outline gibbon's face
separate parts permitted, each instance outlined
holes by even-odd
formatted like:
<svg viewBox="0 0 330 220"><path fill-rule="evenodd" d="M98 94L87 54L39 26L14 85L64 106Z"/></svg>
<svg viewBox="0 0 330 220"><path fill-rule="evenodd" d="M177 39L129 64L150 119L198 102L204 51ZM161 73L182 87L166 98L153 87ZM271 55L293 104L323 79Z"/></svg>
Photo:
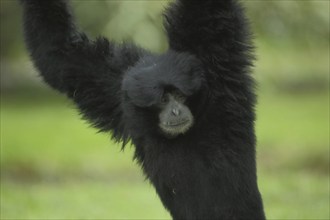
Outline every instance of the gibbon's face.
<svg viewBox="0 0 330 220"><path fill-rule="evenodd" d="M178 90L172 90L174 91L164 93L159 104L157 105L160 110L159 115L159 127L162 132L166 137L173 138L181 134L185 133L193 126L194 118L188 106L185 104L187 97L182 93Z"/></svg>
<svg viewBox="0 0 330 220"><path fill-rule="evenodd" d="M192 109L188 107L188 100L191 105L191 98L201 90L203 78L202 77L201 63L196 58L188 54L180 53L171 51L159 56L151 56L143 58L134 66L129 69L125 74L122 83L122 91L124 95L124 103L132 107L124 108L124 114L130 121L134 122L139 121L139 124L150 124L143 129L149 128L152 130L158 129L166 138L174 138L181 134L185 134L194 125L194 118L192 113ZM198 105L195 100L194 105ZM132 127L138 127L133 125Z"/></svg>

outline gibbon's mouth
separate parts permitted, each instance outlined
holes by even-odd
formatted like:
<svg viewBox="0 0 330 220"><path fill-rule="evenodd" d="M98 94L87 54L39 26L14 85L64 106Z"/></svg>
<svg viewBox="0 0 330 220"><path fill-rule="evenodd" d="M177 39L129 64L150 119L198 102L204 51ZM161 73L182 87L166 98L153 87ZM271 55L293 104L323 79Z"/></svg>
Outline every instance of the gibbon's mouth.
<svg viewBox="0 0 330 220"><path fill-rule="evenodd" d="M185 133L192 127L193 123L193 121L191 120L184 120L182 121L173 123L167 122L160 123L160 128L168 138L173 138L180 134L184 134Z"/></svg>
<svg viewBox="0 0 330 220"><path fill-rule="evenodd" d="M176 122L165 122L164 121L163 126L170 127L177 127L184 126L184 125L189 123L189 120L182 120L184 121Z"/></svg>

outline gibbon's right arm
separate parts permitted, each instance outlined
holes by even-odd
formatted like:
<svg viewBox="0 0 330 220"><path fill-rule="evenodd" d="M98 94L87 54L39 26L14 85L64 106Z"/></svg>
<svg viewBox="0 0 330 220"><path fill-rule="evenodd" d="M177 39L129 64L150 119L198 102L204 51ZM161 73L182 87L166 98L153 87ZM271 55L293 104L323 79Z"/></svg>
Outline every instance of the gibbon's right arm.
<svg viewBox="0 0 330 220"><path fill-rule="evenodd" d="M23 12L25 40L32 59L36 67L45 81L53 88L65 94L74 101L82 112L85 118L91 121L95 127L97 127L103 131L114 130L113 135L116 140L126 139L123 129L122 118L122 112L120 107L121 95L120 91L123 74L129 67L134 65L146 52L132 45L125 44L121 45L116 45L101 37L95 41L89 40L84 33L78 32L76 28L66 0L20 0L23 7Z"/></svg>

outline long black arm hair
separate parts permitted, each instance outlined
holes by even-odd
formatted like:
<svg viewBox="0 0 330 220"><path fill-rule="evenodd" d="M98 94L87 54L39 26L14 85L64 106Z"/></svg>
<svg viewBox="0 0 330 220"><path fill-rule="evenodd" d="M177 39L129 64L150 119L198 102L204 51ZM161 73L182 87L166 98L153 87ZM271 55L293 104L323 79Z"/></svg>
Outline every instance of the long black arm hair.
<svg viewBox="0 0 330 220"><path fill-rule="evenodd" d="M145 52L139 48L129 44L117 45L104 38L99 38L94 41L90 40L85 34L78 31L74 23L67 1L63 0L20 0L23 6L24 15L24 30L26 43L33 61L36 67L45 81L56 90L66 94L75 101L78 107L82 112L85 118L89 119L94 125L104 131L113 130L114 137L118 140L127 139L127 135L124 131L124 126L121 122L122 113L120 105L121 98L120 89L123 72L133 65L143 56Z"/></svg>
<svg viewBox="0 0 330 220"><path fill-rule="evenodd" d="M201 60L206 71L205 75L210 87L216 95L223 95L218 93L225 87L229 93L237 99L246 99L249 94L242 94L243 91L249 90L254 86L249 74L253 59L253 48L251 40L251 35L246 17L244 15L242 7L236 0L205 0L201 1L195 0L176 0L168 9L165 14L165 25L168 35L170 48L177 51L191 53Z"/></svg>

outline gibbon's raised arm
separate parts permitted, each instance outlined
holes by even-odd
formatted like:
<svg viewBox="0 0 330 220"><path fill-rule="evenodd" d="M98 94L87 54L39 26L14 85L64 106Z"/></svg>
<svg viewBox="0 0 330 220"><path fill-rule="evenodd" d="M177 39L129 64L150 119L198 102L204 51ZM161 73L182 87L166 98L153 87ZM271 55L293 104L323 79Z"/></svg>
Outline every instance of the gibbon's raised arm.
<svg viewBox="0 0 330 220"><path fill-rule="evenodd" d="M78 32L73 21L67 1L63 0L20 0L23 6L24 16L24 24L25 40L33 61L36 67L45 81L55 89L67 94L67 96L73 99L81 110L85 118L89 119L94 125L104 131L110 130L114 130L113 134L116 139L126 138L123 132L123 125L120 123L122 115L120 104L121 98L120 91L123 72L136 63L144 53L142 50L132 45L116 45L101 37L95 41L91 41L82 33Z"/></svg>
<svg viewBox="0 0 330 220"><path fill-rule="evenodd" d="M250 52L252 51L250 36L244 15L240 6L238 5L236 0L176 0L168 9L165 15L165 25L168 35L170 48L180 52L188 52L193 54L202 61L203 65L206 70L206 79L212 87L217 90L217 86L222 86L221 84L227 81L239 84L246 82L245 76L249 71L252 59Z"/></svg>

